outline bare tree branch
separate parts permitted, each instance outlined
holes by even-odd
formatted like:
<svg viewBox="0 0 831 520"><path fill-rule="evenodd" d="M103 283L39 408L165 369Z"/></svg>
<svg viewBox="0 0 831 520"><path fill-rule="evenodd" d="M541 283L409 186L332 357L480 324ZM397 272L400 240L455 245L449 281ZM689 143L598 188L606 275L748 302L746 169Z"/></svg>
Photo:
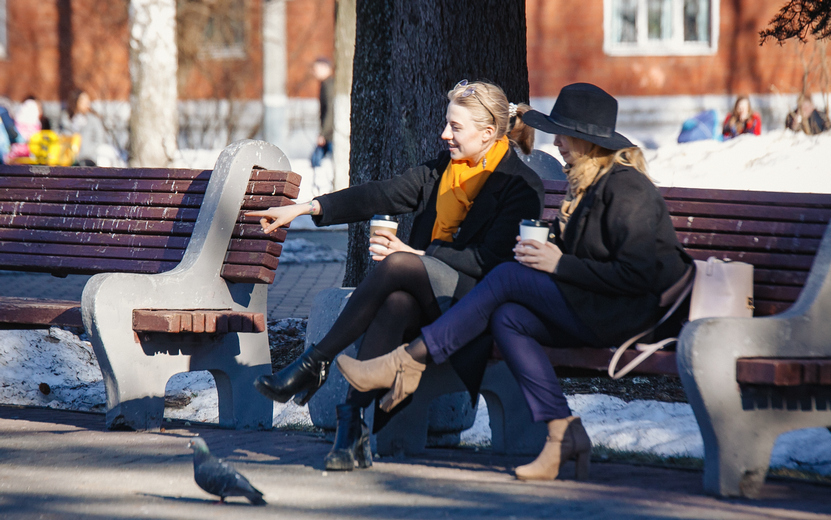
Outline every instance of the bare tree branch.
<svg viewBox="0 0 831 520"><path fill-rule="evenodd" d="M760 45L771 39L776 40L781 46L788 39L795 38L804 43L809 35L818 40L831 38L831 0L788 0L773 19L769 23L769 28L760 31Z"/></svg>

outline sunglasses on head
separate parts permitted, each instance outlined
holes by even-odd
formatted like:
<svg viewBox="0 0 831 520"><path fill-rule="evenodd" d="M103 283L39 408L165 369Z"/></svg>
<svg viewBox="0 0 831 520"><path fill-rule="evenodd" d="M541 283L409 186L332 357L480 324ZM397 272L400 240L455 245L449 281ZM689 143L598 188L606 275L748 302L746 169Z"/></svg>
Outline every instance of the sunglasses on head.
<svg viewBox="0 0 831 520"><path fill-rule="evenodd" d="M483 106L489 114L493 122L495 122L495 118L492 112L488 108L481 100L476 93L476 84L469 84L468 79L464 79L458 82L454 88L454 91L459 89L461 87L467 87L460 95L463 99L473 95L476 100Z"/></svg>

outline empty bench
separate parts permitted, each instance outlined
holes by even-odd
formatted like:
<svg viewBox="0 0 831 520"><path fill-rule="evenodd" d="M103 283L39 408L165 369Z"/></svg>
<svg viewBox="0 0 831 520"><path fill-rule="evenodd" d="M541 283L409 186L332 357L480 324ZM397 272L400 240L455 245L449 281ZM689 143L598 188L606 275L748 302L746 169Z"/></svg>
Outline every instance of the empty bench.
<svg viewBox="0 0 831 520"><path fill-rule="evenodd" d="M272 403L252 389L255 377L272 372L265 317L267 287L274 279L286 230L265 235L256 219L246 219L241 212L289 204L299 193L300 176L290 171L289 161L276 146L256 141L242 141L226 147L213 170L0 166L0 269L51 273L56 276L94 274L85 285L81 302L18 298L0 298L0 322L4 327L84 326L89 335L103 375L107 395L106 420L108 428L158 429L163 418L165 385L172 374L206 369L212 373L218 389L220 426L240 428L269 428L272 423Z"/></svg>

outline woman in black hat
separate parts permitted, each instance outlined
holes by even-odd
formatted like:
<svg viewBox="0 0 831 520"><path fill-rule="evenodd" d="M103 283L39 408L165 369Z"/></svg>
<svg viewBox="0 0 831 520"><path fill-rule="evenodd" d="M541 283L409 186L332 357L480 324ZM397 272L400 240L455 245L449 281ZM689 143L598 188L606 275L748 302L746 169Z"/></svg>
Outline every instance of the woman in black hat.
<svg viewBox="0 0 831 520"><path fill-rule="evenodd" d="M489 328L508 366L519 383L535 420L547 422L549 437L540 455L532 463L516 468L516 477L526 480L555 479L563 462L577 458L577 479L587 478L591 443L579 417L572 416L561 387L542 347L614 346L651 325L659 315L659 296L684 275L691 260L678 242L664 200L646 173L646 162L640 149L616 131L617 101L603 90L591 84L575 84L563 87L549 116L532 110L524 115L525 124L556 135L555 141L565 162L569 185L550 241L520 240L514 250L517 262L499 265L464 298L434 323L422 328L422 337L398 348L417 360L438 363ZM393 394L413 393L420 376L397 364L394 353L364 363L341 355L337 365L353 387L362 390L390 387Z"/></svg>

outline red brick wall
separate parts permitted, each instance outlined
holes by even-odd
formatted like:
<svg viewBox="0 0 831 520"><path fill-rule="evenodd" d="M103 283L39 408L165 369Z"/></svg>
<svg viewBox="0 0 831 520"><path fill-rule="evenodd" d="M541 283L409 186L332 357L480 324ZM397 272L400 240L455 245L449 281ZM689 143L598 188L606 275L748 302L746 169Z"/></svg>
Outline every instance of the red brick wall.
<svg viewBox="0 0 831 520"><path fill-rule="evenodd" d="M803 66L799 54L800 46L792 41L781 47L774 43L758 46L758 33L773 16L784 0L720 0L720 34L716 56L613 57L603 54L603 0L527 0L529 78L532 97L555 96L562 86L580 80L598 84L618 96L798 92L802 85ZM0 93L18 101L30 93L46 100L57 100L73 85L89 90L93 98L123 100L129 97L129 84L126 0L7 0L9 58L0 62ZM288 60L287 94L291 97L316 97L318 86L310 74L309 66L317 56L333 57L335 0L293 0L286 3ZM247 79L234 97L257 99L262 91L262 53L261 0L247 0L247 57L229 66L229 62L209 64L205 72L190 72L180 90L183 98L216 97L218 91L208 87L207 77L219 69ZM71 31L59 31L59 6L71 6ZM809 78L809 89L817 90L816 71ZM72 38L71 52L66 51L67 36Z"/></svg>
<svg viewBox="0 0 831 520"><path fill-rule="evenodd" d="M527 0L529 79L532 97L555 96L563 85L579 81L595 83L619 96L680 95L793 92L799 91L802 84L802 66L798 57L799 46L791 41L782 47L772 42L760 47L758 33L782 6L784 0L720 0L720 30L717 54L710 56L674 56L612 57L603 53L603 0Z"/></svg>
<svg viewBox="0 0 831 520"><path fill-rule="evenodd" d="M311 76L310 67L317 57L322 56L332 59L334 55L334 38L335 0L294 0L286 2L288 71L287 84L287 96L292 97L318 97L319 88L317 81Z"/></svg>
<svg viewBox="0 0 831 520"><path fill-rule="evenodd" d="M48 99L56 99L58 94L58 59L57 10L54 2L35 2L24 0L7 0L8 19L7 28L8 55L6 60L0 60L0 94L19 101L29 94Z"/></svg>

